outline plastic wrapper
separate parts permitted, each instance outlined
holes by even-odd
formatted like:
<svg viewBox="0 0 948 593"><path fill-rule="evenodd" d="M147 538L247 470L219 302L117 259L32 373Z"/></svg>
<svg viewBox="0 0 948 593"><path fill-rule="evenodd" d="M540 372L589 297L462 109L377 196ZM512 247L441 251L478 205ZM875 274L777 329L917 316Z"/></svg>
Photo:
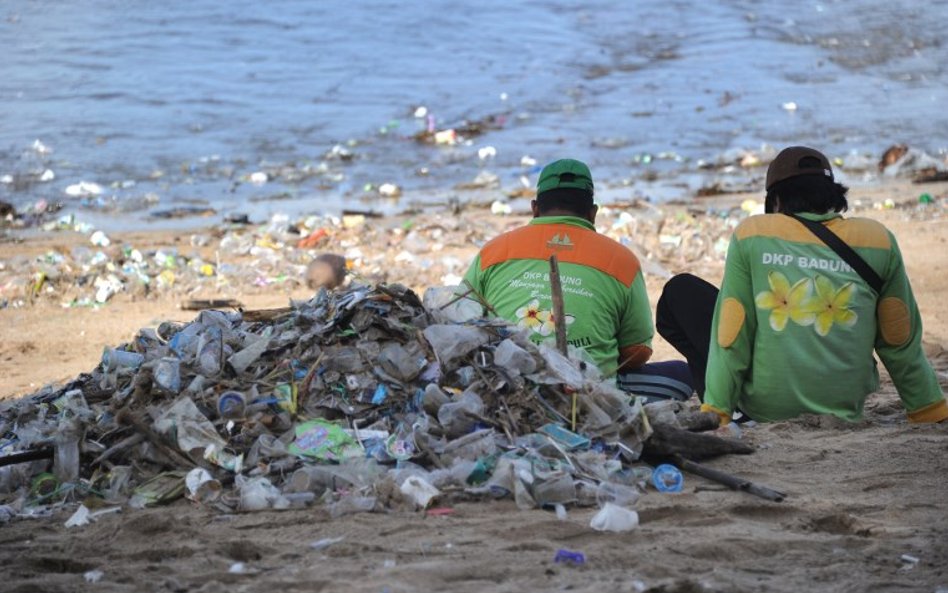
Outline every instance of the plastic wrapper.
<svg viewBox="0 0 948 593"><path fill-rule="evenodd" d="M290 507L290 501L283 496L279 489L274 486L267 478L261 477L247 478L238 475L236 481L240 493L239 506L240 510L249 511L257 511L271 509L285 509Z"/></svg>

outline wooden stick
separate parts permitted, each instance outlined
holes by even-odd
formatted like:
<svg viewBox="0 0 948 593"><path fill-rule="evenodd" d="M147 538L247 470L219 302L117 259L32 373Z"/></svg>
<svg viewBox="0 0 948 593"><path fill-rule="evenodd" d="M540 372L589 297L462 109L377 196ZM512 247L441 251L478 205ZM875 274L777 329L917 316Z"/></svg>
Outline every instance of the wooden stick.
<svg viewBox="0 0 948 593"><path fill-rule="evenodd" d="M566 331L565 310L557 258L555 254L549 257L551 295L557 348L564 356L568 358L568 348ZM577 393L573 390L571 409L571 430L576 431L577 411Z"/></svg>
<svg viewBox="0 0 948 593"><path fill-rule="evenodd" d="M679 455L672 456L674 464L683 470L726 486L735 490L740 490L771 501L780 502L786 498L786 494L719 470L690 461Z"/></svg>
<svg viewBox="0 0 948 593"><path fill-rule="evenodd" d="M140 433L162 453L180 468L192 468L196 466L194 461L165 442L163 438L149 426L147 425L133 413L127 409L124 408L116 414L116 420L120 423L131 427Z"/></svg>
<svg viewBox="0 0 948 593"><path fill-rule="evenodd" d="M233 308L242 308L243 304L239 301L235 299L191 299L181 303L180 308L183 310L201 310L210 309Z"/></svg>
<svg viewBox="0 0 948 593"><path fill-rule="evenodd" d="M556 255L551 255L549 259L550 271L550 281L557 349L565 356L568 356L568 349L566 331L564 302L563 297L557 258Z"/></svg>
<svg viewBox="0 0 948 593"><path fill-rule="evenodd" d="M117 453L124 451L140 443L145 440L145 436L140 433L135 433L130 436L120 441L104 451L93 461L91 465L95 466L100 464L107 460Z"/></svg>
<svg viewBox="0 0 948 593"><path fill-rule="evenodd" d="M0 457L0 467L21 463L29 462L44 459L52 459L54 455L54 449L50 447L33 450L29 450L16 453L2 457Z"/></svg>
<svg viewBox="0 0 948 593"><path fill-rule="evenodd" d="M492 306L486 299L486 298L477 291L470 282L465 279L463 281L464 285L468 288L468 293L464 294L473 294L480 303L487 311L496 316L497 316L497 312Z"/></svg>

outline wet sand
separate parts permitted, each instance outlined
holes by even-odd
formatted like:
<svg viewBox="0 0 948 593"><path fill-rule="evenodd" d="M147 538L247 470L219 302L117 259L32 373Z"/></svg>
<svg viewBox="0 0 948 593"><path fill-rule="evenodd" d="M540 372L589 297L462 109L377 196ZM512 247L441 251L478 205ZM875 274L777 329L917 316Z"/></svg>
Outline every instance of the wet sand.
<svg viewBox="0 0 948 593"><path fill-rule="evenodd" d="M332 520L322 508L226 515L181 501L168 507L106 515L90 526L67 529L62 525L75 508L56 510L51 518L19 519L0 527L0 571L7 591L143 590L508 591L569 589L579 591L948 591L948 505L943 492L948 468L948 426L908 425L891 382L885 376L882 390L868 399L866 420L853 426L811 417L746 429L744 438L758 448L754 456L721 458L708 464L786 492L784 503L770 503L687 475L683 494L669 495L651 491L637 503L641 527L625 534L600 534L588 526L595 509L572 509L562 522L551 511L519 511L512 501L456 503L445 516L400 512L361 514ZM188 298L238 298L249 308L275 307L311 294L301 283L290 281L280 285L173 291L148 297L119 293L100 309L63 308L54 296L31 305L0 310L0 396L23 395L50 381L63 381L97 365L103 347L129 340L138 329L167 319L188 320L195 314L178 308ZM944 388L948 388L948 235L943 205L924 212L910 206L923 190L945 202L948 186L902 184L854 190L849 197L867 206L851 213L882 220L897 236L925 323L924 344ZM423 270L423 259L441 263L446 255L469 262L479 240L525 221L523 216L500 217L477 211L413 218L417 229L445 227L436 253L417 253L414 265L399 255L406 250L398 235L386 230L399 221L368 221L357 233L364 254L385 254L355 270L367 278L403 283L419 291L439 283L446 271L436 263ZM656 261L669 272L692 271L717 283L724 267L720 257L689 259L681 249ZM4 258L35 255L86 237L55 233L4 246ZM143 247L188 241L171 233L145 233L123 238ZM559 548L583 552L587 561L579 567L552 562ZM653 226L641 224L637 245L657 245ZM654 305L664 279L652 274L647 282ZM656 360L674 357L669 346L656 337ZM870 205L888 199L905 206L875 211ZM83 575L96 569L105 573L97 584L87 584ZM324 538L343 538L321 550L309 545ZM738 203L748 195L716 198L715 204ZM470 229L464 242L450 228Z"/></svg>

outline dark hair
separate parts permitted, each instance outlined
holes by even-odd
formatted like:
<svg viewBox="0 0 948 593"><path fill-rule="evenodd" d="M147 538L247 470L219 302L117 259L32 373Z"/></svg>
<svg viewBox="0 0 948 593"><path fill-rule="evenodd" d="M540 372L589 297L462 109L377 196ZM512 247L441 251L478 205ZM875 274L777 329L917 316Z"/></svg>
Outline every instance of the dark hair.
<svg viewBox="0 0 948 593"><path fill-rule="evenodd" d="M824 214L830 211L839 212L847 211L848 207L846 196L849 188L827 177L819 175L800 175L777 182L767 191L765 199L765 212L771 213L775 211L776 198L779 198L780 212L785 213L810 212L820 214Z"/></svg>
<svg viewBox="0 0 948 593"><path fill-rule="evenodd" d="M541 215L553 210L565 210L574 213L579 216L586 216L594 204L593 197L593 193L583 189L573 188L555 188L541 193L536 197L537 205Z"/></svg>

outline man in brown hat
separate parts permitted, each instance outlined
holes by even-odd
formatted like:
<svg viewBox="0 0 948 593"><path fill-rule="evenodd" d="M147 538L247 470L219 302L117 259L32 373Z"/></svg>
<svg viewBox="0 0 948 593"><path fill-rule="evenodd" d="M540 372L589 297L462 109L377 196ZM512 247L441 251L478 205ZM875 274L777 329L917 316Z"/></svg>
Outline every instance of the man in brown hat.
<svg viewBox="0 0 948 593"><path fill-rule="evenodd" d="M682 274L669 280L657 305L656 330L687 358L704 409L718 413L726 424L737 411L757 421L777 421L805 413L828 414L850 421L861 419L866 396L879 388L879 381L873 351L887 367L911 422L940 422L948 418L948 406L937 379L921 348L922 323L895 238L881 223L865 218L843 218L848 188L835 181L829 159L812 148L796 146L781 151L767 169L765 214L748 218L736 228L730 242L721 290L694 276Z"/></svg>

